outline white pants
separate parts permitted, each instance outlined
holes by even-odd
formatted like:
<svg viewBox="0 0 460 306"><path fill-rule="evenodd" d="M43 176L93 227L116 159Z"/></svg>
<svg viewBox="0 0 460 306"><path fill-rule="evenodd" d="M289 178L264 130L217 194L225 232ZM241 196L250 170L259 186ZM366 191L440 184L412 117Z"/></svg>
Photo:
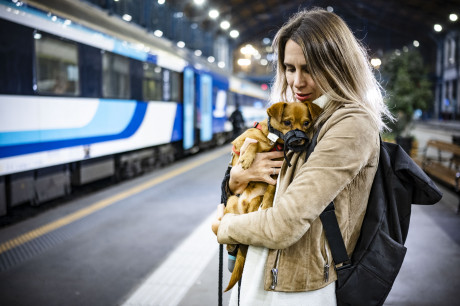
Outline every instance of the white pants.
<svg viewBox="0 0 460 306"><path fill-rule="evenodd" d="M249 246L247 254L241 283L240 300L240 306L298 306L302 305L315 306L336 306L335 282L323 288L314 291L298 292L277 292L264 290L264 273L265 263L268 256L268 249L260 247ZM232 290L229 306L238 306L238 287L236 283Z"/></svg>

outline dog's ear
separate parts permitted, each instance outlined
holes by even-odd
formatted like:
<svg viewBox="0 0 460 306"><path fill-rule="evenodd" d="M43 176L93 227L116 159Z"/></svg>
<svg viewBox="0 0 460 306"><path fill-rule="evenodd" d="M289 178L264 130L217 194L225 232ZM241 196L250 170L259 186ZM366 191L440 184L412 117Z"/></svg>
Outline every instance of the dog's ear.
<svg viewBox="0 0 460 306"><path fill-rule="evenodd" d="M269 117L273 118L277 121L279 122L281 121L284 110L284 109L287 104L286 102L279 102L274 104L266 110Z"/></svg>
<svg viewBox="0 0 460 306"><path fill-rule="evenodd" d="M317 105L316 104L309 101L305 101L307 102L304 102L309 110L311 116L313 120L317 118L321 113L322 112L322 108Z"/></svg>

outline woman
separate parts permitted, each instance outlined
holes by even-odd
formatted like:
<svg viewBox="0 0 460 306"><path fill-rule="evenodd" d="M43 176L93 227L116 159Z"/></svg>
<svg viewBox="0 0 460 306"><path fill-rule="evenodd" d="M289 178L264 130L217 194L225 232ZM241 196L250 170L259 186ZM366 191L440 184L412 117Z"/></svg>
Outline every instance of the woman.
<svg viewBox="0 0 460 306"><path fill-rule="evenodd" d="M311 100L324 109L315 124L315 129L321 128L314 151L305 162L305 153L289 153L292 167L273 161L274 153L260 153L251 167L244 172L238 165L231 170L228 186L229 192L240 193L252 179L274 184L269 174L280 173L273 208L243 215L228 214L222 217L223 205L218 208L218 216L212 226L220 244L250 244L243 275L241 289L241 305L336 305L335 282L337 277L319 216L330 202L334 201L338 221L348 253L352 253L358 239L379 157L379 132L385 128L382 116L392 118L383 101L379 86L373 75L365 52L342 19L332 13L320 9L298 12L278 32L274 41L274 49L278 53L277 72L272 100L297 101ZM231 299L231 304L237 301L235 291Z"/></svg>

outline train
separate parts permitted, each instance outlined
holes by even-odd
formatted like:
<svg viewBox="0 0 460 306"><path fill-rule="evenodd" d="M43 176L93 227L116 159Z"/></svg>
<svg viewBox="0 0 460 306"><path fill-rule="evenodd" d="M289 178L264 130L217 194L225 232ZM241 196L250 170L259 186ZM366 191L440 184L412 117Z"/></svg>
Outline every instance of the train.
<svg viewBox="0 0 460 306"><path fill-rule="evenodd" d="M0 0L0 216L6 215L10 209L26 203L36 205L69 195L78 187L106 179L118 181L136 176L184 157L228 142L231 138L232 127L228 119L236 104L240 106L247 126L266 117L265 109L269 94L258 85L239 77L191 53L135 27L136 38L125 39L132 33L107 33L102 30L109 24L127 23L115 16L93 18L91 22L82 19L90 8L82 2L79 8L60 16L47 7L28 4L15 0Z"/></svg>

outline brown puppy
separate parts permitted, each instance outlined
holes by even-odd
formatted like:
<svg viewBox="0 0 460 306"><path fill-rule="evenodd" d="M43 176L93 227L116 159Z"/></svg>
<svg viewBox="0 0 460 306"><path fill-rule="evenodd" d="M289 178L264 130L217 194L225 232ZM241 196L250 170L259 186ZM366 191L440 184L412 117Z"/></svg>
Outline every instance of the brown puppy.
<svg viewBox="0 0 460 306"><path fill-rule="evenodd" d="M306 133L313 126L312 123L318 116L322 110L319 106L308 101L306 102L294 102L290 103L282 102L278 102L267 109L267 113L270 119L270 125L275 129L285 135L290 131L297 129ZM268 119L260 122L253 128L247 130L233 141L233 152L232 166L239 162L244 170L248 169L254 160L257 152L267 152L279 148L284 143L282 138L272 138L273 134L269 135ZM258 210L259 208L266 209L272 206L276 187L263 182L250 182L242 194L238 196L234 195L228 199L224 213L244 214ZM228 286L225 291L231 289L242 276L243 269L248 246L244 245L239 245L234 268ZM246 138L248 137L259 141L249 145L243 155L239 156L239 152ZM230 252L235 251L236 245L227 245L227 250Z"/></svg>

